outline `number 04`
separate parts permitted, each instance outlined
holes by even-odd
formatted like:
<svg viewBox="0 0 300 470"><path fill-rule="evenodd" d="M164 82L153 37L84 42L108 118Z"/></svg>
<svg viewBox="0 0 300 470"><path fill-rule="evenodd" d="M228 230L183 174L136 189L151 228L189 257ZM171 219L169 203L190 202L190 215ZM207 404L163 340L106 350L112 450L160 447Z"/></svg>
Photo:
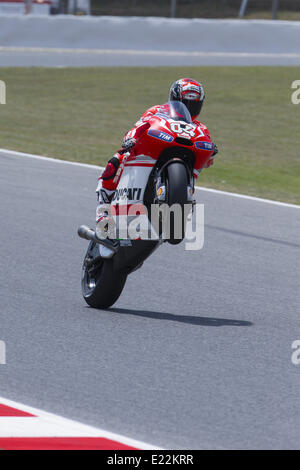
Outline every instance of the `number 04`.
<svg viewBox="0 0 300 470"><path fill-rule="evenodd" d="M182 134L183 133L188 134L192 137L194 137L195 136L194 127L188 124L187 123L183 129L180 124L181 123L173 122L169 124L172 131L173 132L178 134Z"/></svg>

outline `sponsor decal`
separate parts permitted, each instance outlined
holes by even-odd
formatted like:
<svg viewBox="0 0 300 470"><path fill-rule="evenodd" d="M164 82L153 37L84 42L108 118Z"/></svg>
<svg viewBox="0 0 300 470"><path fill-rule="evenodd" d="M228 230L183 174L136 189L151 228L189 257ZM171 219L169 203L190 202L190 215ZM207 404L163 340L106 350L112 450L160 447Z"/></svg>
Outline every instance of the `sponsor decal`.
<svg viewBox="0 0 300 470"><path fill-rule="evenodd" d="M153 129L151 129L148 131L148 135L155 137L159 139L167 142L171 142L174 140L172 136L171 135L161 131Z"/></svg>
<svg viewBox="0 0 300 470"><path fill-rule="evenodd" d="M135 200L139 200L141 197L142 188L119 188L121 189L117 189L114 195L113 200L113 201L122 199Z"/></svg>
<svg viewBox="0 0 300 470"><path fill-rule="evenodd" d="M212 151L213 149L213 144L210 142L196 142L195 145L198 149L204 149L202 150Z"/></svg>
<svg viewBox="0 0 300 470"><path fill-rule="evenodd" d="M100 191L103 202L107 204L110 202L109 198L106 192L106 191L101 189Z"/></svg>

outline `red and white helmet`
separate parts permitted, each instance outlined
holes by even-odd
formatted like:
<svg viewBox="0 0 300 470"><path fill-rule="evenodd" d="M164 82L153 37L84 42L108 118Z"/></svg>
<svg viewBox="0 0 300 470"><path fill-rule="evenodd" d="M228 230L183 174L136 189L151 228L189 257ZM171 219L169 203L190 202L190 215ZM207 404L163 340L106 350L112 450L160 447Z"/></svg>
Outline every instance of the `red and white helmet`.
<svg viewBox="0 0 300 470"><path fill-rule="evenodd" d="M170 89L169 97L169 101L180 101L184 103L187 107L193 119L195 119L199 114L201 110L205 96L204 90L202 84L193 79L187 78L182 78L173 83Z"/></svg>

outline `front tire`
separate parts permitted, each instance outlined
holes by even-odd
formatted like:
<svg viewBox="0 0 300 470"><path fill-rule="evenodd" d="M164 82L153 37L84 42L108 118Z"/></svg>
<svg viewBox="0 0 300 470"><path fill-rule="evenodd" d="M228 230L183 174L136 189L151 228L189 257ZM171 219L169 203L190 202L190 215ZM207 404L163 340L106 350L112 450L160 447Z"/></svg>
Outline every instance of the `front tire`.
<svg viewBox="0 0 300 470"><path fill-rule="evenodd" d="M170 236L167 241L172 245L179 244L184 239L186 222L185 217L185 205L188 204L187 189L189 182L186 168L184 164L176 161L168 165L166 177L167 189L167 202L169 207L175 204L179 205L181 209L181 213L180 220L175 220L174 213L170 212ZM182 236L178 238L176 228L179 228Z"/></svg>
<svg viewBox="0 0 300 470"><path fill-rule="evenodd" d="M107 309L115 303L121 294L127 278L127 275L119 272L114 272L113 265L113 259L102 259L99 252L99 245L93 242L90 242L84 261L82 271L82 293L85 300L88 305L94 308L103 309Z"/></svg>

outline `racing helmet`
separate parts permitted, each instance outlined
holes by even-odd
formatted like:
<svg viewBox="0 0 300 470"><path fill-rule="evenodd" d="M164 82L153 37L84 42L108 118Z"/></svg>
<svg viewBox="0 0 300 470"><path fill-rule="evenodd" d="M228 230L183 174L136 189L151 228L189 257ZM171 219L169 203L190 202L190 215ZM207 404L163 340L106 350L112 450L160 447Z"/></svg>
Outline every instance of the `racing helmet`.
<svg viewBox="0 0 300 470"><path fill-rule="evenodd" d="M173 83L170 89L169 97L169 101L180 101L184 103L188 109L193 119L195 119L199 114L201 110L205 96L204 89L201 83L189 78L183 78L178 80Z"/></svg>

